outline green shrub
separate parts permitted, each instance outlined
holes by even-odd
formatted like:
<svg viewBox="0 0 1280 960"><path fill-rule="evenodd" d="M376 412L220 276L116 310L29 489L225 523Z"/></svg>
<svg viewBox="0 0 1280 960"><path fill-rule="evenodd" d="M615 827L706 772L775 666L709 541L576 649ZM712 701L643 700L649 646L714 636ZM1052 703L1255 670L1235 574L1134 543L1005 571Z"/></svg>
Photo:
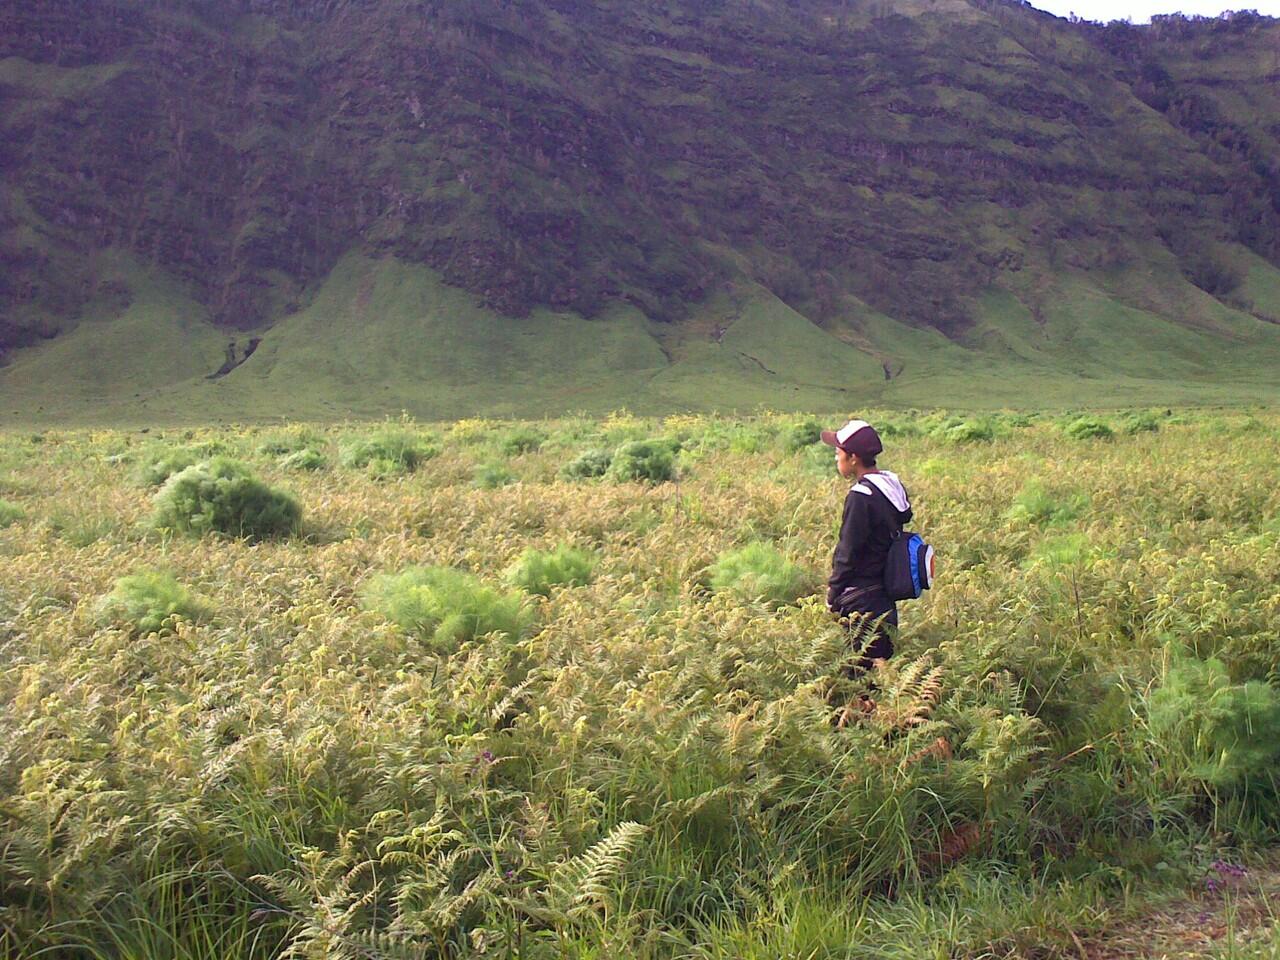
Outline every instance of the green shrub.
<svg viewBox="0 0 1280 960"><path fill-rule="evenodd" d="M564 465L560 471L561 476L567 479L584 479L604 476L609 469L613 456L610 451L602 449L589 449L582 452L574 459Z"/></svg>
<svg viewBox="0 0 1280 960"><path fill-rule="evenodd" d="M1120 427L1124 433L1131 435L1147 432L1157 432L1160 428L1160 418L1155 414L1149 411L1132 413L1121 422Z"/></svg>
<svg viewBox="0 0 1280 960"><path fill-rule="evenodd" d="M508 468L499 463L486 463L478 466L475 471L473 482L475 486L481 489L496 489L514 482L516 477Z"/></svg>
<svg viewBox="0 0 1280 960"><path fill-rule="evenodd" d="M799 466L805 473L820 476L836 476L835 448L819 442L802 449L797 458Z"/></svg>
<svg viewBox="0 0 1280 960"><path fill-rule="evenodd" d="M942 433L942 438L952 443L962 444L984 442L989 442L995 439L995 431L991 422L984 420L966 420L948 425Z"/></svg>
<svg viewBox="0 0 1280 960"><path fill-rule="evenodd" d="M501 633L514 640L520 638L532 623L532 616L521 595L489 587L472 575L452 567L412 567L396 574L385 574L374 578L364 591L365 605L385 616L406 631L426 639L441 653L453 652L460 644L490 633Z"/></svg>
<svg viewBox="0 0 1280 960"><path fill-rule="evenodd" d="M674 452L670 443L657 440L637 440L624 443L614 452L607 476L617 481L633 481L664 482L674 478Z"/></svg>
<svg viewBox="0 0 1280 960"><path fill-rule="evenodd" d="M244 464L222 457L190 466L169 479L155 496L155 526L199 534L215 532L253 539L260 539L288 535L297 531L301 516L301 507L290 495L272 488L256 478Z"/></svg>
<svg viewBox="0 0 1280 960"><path fill-rule="evenodd" d="M889 418L876 419L873 425L879 434L883 437L908 438L921 436L926 432L919 423L907 420L906 421Z"/></svg>
<svg viewBox="0 0 1280 960"><path fill-rule="evenodd" d="M746 454L757 454L763 452L773 441L774 431L766 424L737 424L725 434L727 449L733 453ZM682 446L680 441L674 439L662 438L672 444L673 453L679 452Z"/></svg>
<svg viewBox="0 0 1280 960"><path fill-rule="evenodd" d="M377 432L370 436L349 441L342 449L341 462L346 467L366 470L373 476L380 477L412 472L422 463L439 455L439 448L407 431L387 429Z"/></svg>
<svg viewBox="0 0 1280 960"><path fill-rule="evenodd" d="M18 506L6 500L0 499L0 529L9 526L17 521L22 519L25 515L24 511Z"/></svg>
<svg viewBox="0 0 1280 960"><path fill-rule="evenodd" d="M212 613L208 604L179 583L171 574L147 571L117 579L112 592L104 597L99 604L99 616L104 620L128 625L137 635L172 632L176 620L198 622L207 618Z"/></svg>
<svg viewBox="0 0 1280 960"><path fill-rule="evenodd" d="M811 418L806 418L785 425L780 432L780 436L783 449L790 453L796 453L812 445L820 442L823 426L818 420Z"/></svg>
<svg viewBox="0 0 1280 960"><path fill-rule="evenodd" d="M1006 514L1009 519L1039 525L1052 525L1066 523L1078 517L1088 505L1088 497L1080 492L1064 499L1057 499L1040 480L1031 480L1026 483L1014 500Z"/></svg>
<svg viewBox="0 0 1280 960"><path fill-rule="evenodd" d="M1196 778L1224 791L1265 786L1274 794L1277 762L1280 758L1280 693L1266 682L1233 683L1224 664L1218 660L1200 661L1184 654L1174 656L1162 684L1149 695L1148 714L1151 731L1176 772L1186 771Z"/></svg>
<svg viewBox="0 0 1280 960"><path fill-rule="evenodd" d="M521 426L507 432L501 439L500 448L503 453L509 456L514 456L539 450L547 438L545 433L533 427Z"/></svg>
<svg viewBox="0 0 1280 960"><path fill-rule="evenodd" d="M589 554L566 545L560 545L551 551L539 551L531 548L524 551L513 565L506 570L505 577L507 582L532 594L549 596L553 586L564 585L585 585L591 581L595 564L594 558Z"/></svg>
<svg viewBox="0 0 1280 960"><path fill-rule="evenodd" d="M1112 439L1114 432L1111 426L1106 422L1096 417L1084 416L1073 420L1065 426L1063 432L1069 438L1079 440L1095 439L1108 440Z"/></svg>
<svg viewBox="0 0 1280 960"><path fill-rule="evenodd" d="M1013 429L1021 429L1029 427L1035 423L1036 417L1032 414L1004 412L993 416L994 423Z"/></svg>
<svg viewBox="0 0 1280 960"><path fill-rule="evenodd" d="M1041 542L1030 555L1027 563L1044 567L1053 572L1059 572L1077 567L1091 557L1093 553L1089 539L1085 534L1076 532L1048 538Z"/></svg>
<svg viewBox="0 0 1280 960"><path fill-rule="evenodd" d="M723 553L711 569L711 586L713 590L731 592L749 600L759 600L770 606L777 607L793 603L812 589L811 579L804 569L790 560L769 543L757 542L737 550Z"/></svg>
<svg viewBox="0 0 1280 960"><path fill-rule="evenodd" d="M301 452L321 445L322 440L313 430L297 430L268 438L259 444L255 451L260 455L279 458L292 453Z"/></svg>
<svg viewBox="0 0 1280 960"><path fill-rule="evenodd" d="M288 454L279 459L278 464L282 469L293 471L317 471L327 468L327 461L325 457L320 451L313 448L305 448Z"/></svg>
<svg viewBox="0 0 1280 960"><path fill-rule="evenodd" d="M195 451L188 448L171 448L158 447L144 452L133 472L133 480L143 486L158 487L167 481L169 477L199 462L201 458Z"/></svg>

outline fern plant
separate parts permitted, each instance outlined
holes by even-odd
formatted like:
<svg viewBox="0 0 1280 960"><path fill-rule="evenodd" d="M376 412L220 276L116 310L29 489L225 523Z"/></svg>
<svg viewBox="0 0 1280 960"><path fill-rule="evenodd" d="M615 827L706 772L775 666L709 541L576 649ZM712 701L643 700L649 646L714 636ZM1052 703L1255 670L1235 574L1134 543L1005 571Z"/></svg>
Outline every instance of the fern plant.
<svg viewBox="0 0 1280 960"><path fill-rule="evenodd" d="M581 853L552 866L545 886L530 898L514 898L511 905L519 912L539 922L550 924L562 933L594 911L608 904L611 898L611 886L625 870L637 844L648 831L648 827L629 821L618 824L604 837Z"/></svg>

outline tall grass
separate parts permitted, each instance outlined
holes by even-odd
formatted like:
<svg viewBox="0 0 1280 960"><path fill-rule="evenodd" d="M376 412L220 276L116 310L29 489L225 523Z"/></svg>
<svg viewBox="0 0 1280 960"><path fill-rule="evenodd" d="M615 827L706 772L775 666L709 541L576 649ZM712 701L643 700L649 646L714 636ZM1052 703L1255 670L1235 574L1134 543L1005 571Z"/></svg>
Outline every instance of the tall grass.
<svg viewBox="0 0 1280 960"><path fill-rule="evenodd" d="M1089 445L1089 483L1080 478L1080 442L1050 419L994 421L998 439L957 462L955 438L903 415L881 462L902 476L946 574L924 600L902 606L897 656L870 677L848 675L861 639L828 615L821 592L844 491L824 453L821 471L789 452L782 419L638 418L572 424L572 441L522 453L521 482L494 493L473 489L474 467L492 455L491 427L443 428L439 454L394 485L362 470L300 471L289 479L318 534L288 540L178 537L150 528L148 494L104 461L125 439L112 432L0 437L0 462L22 462L22 507L36 519L73 513L100 533L84 542L32 521L0 528L0 955L125 957L328 956L694 957L1075 955L1070 932L1165 877L1193 877L1225 847L1248 851L1275 840L1280 814L1273 783L1280 592L1276 579L1280 418L1261 413L1246 442L1221 447L1212 484L1203 483L1201 414L1186 413L1150 431ZM578 483L556 476L568 448L672 435L685 447L680 484ZM179 616L156 591L157 623L99 617L99 599L148 566L200 587L216 617ZM562 574L521 560L549 544L572 544L596 561L572 589L552 589ZM736 585L789 564L810 572L777 606ZM773 546L724 569L723 589L706 589L721 554L763 535ZM344 450L370 432L360 426L320 429L311 439ZM194 436L242 450L245 439L208 432ZM524 563L520 592L501 582Z"/></svg>

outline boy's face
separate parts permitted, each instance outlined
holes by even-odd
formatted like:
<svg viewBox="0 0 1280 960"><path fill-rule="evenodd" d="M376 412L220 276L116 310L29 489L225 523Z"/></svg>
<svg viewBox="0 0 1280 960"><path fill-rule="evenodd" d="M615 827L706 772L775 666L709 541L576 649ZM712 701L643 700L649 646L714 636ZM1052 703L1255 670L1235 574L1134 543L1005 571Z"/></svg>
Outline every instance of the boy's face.
<svg viewBox="0 0 1280 960"><path fill-rule="evenodd" d="M855 475L856 458L851 455L841 448L836 447L836 461L837 469L842 478L848 479Z"/></svg>

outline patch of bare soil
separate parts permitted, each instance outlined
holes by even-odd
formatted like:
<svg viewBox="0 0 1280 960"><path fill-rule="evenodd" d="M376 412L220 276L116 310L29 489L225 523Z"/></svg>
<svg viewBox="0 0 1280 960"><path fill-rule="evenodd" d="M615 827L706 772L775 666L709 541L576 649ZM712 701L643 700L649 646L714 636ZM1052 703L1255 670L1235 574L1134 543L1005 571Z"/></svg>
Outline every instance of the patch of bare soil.
<svg viewBox="0 0 1280 960"><path fill-rule="evenodd" d="M1280 859L1263 866L1248 868L1222 861L1214 862L1198 889L1158 910L1109 929L1094 937L1075 941L1082 960L1182 960L1186 958L1218 958L1222 960L1280 960Z"/></svg>

